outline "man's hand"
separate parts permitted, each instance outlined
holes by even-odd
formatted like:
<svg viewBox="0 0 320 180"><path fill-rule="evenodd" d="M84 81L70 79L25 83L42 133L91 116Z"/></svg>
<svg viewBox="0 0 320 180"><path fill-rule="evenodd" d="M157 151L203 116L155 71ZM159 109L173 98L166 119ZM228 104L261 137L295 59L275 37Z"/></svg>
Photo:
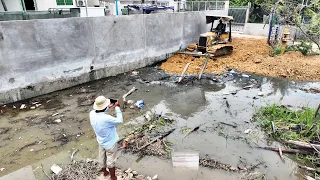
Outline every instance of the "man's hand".
<svg viewBox="0 0 320 180"><path fill-rule="evenodd" d="M114 105L114 107L118 107L116 106L120 107L120 104L118 100Z"/></svg>

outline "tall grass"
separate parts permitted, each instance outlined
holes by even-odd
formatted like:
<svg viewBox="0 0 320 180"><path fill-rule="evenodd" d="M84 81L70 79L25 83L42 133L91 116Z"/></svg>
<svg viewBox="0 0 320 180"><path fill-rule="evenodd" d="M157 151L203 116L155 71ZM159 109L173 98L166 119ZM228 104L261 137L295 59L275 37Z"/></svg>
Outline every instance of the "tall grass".
<svg viewBox="0 0 320 180"><path fill-rule="evenodd" d="M280 106L276 104L271 104L258 110L255 114L253 119L258 122L263 129L265 131L274 138L278 140L293 140L304 141L309 142L317 138L317 133L320 128L320 123L314 123L314 116L316 109L311 108L307 107L302 110L292 110L284 106ZM272 127L272 122L274 123L275 127L281 129L274 132L273 134ZM302 131L294 130L298 126L302 127Z"/></svg>

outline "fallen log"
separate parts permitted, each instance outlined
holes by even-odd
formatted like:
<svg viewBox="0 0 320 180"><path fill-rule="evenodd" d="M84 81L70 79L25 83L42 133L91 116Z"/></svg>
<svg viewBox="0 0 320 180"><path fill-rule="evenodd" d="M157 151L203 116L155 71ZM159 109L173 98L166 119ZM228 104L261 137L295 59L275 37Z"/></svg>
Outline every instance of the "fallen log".
<svg viewBox="0 0 320 180"><path fill-rule="evenodd" d="M308 151L297 149L281 148L282 152L285 153L301 154L310 155L314 153ZM279 148L269 147L255 147L258 148L267 150L276 151L274 152L279 152Z"/></svg>
<svg viewBox="0 0 320 180"><path fill-rule="evenodd" d="M306 180L317 180L309 176L305 176Z"/></svg>
<svg viewBox="0 0 320 180"><path fill-rule="evenodd" d="M284 159L281 147L279 145L279 155L281 159L281 160L285 160Z"/></svg>
<svg viewBox="0 0 320 180"><path fill-rule="evenodd" d="M309 143L309 144L318 154L319 157L320 153L319 151L313 144Z"/></svg>
<svg viewBox="0 0 320 180"><path fill-rule="evenodd" d="M178 83L180 83L184 77L185 76L185 72L186 72L190 64L191 63L187 63L180 77L179 78Z"/></svg>
<svg viewBox="0 0 320 180"><path fill-rule="evenodd" d="M290 140L286 141L283 141L284 143L289 144L295 145L303 148L307 148L312 149L317 148L315 149L320 150L320 145L316 144L312 144L305 142L297 141Z"/></svg>
<svg viewBox="0 0 320 180"><path fill-rule="evenodd" d="M223 122L220 122L220 124L221 124L233 127L233 128L237 128L237 125L235 125Z"/></svg>
<svg viewBox="0 0 320 180"><path fill-rule="evenodd" d="M298 166L299 168L304 169L308 171L311 171L320 172L320 169L317 169L305 166L299 165Z"/></svg>
<svg viewBox="0 0 320 180"><path fill-rule="evenodd" d="M148 143L143 146L137 149L141 150L145 148L159 140L161 140L171 134L175 129L173 129L160 136L155 139L149 143Z"/></svg>
<svg viewBox="0 0 320 180"><path fill-rule="evenodd" d="M204 125L202 124L198 126L197 126L189 131L182 139L183 142L183 139L193 132L197 131L200 127L200 126Z"/></svg>

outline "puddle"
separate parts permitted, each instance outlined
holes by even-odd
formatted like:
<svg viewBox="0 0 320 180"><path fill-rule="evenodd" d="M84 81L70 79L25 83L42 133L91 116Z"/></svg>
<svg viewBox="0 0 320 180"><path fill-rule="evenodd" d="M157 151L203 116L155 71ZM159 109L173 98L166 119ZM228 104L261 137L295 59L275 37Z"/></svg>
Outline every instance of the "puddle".
<svg viewBox="0 0 320 180"><path fill-rule="evenodd" d="M240 161L249 164L256 164L261 161L265 163L265 166L259 166L258 172L266 173L268 179L300 179L303 172L296 168L295 162L286 157L283 163L277 153L254 148L252 141L264 147L267 143L262 133L250 120L256 108L263 106L268 103L279 103L295 107L308 106L316 107L320 99L318 94L305 92L300 88L320 87L319 83L296 82L275 78L268 78L260 76L249 76L233 71L220 76L212 75L204 75L200 82L196 76L187 76L185 81L178 85L174 82L178 77L169 75L159 70L157 66L140 69L138 76L133 76L129 73L89 83L24 101L1 106L0 127L0 166L6 170L0 172L0 176L4 176L19 169L32 165L33 170L39 167L39 163L48 159L54 159L44 164L47 170L54 163L67 163L71 161L68 157L73 148L80 149L78 157L89 158L95 158L97 154L97 144L90 124L88 115L95 97L101 95L113 98L119 98L133 87L139 89L126 98L136 100L144 99L146 109L141 110L126 108L124 112L124 121L129 122L145 113L148 109L154 109L158 112L176 120L177 130L169 136L168 140L172 142L174 151L183 151L187 150L199 152L202 157L207 155L216 160L236 167ZM170 162L153 157L145 157L138 163L134 162L137 157L127 154L119 159L119 167L136 169L139 173L151 176L158 174L160 179L187 179L191 176L173 172ZM197 179L210 179L214 176L218 179L241 179L241 174L231 173L220 170L212 170L205 168L201 168L196 175ZM192 128L203 124L198 131L189 135L182 141L184 134L178 131L184 127ZM120 135L125 133L127 129L123 126L119 126ZM42 175L37 170L33 172L38 179ZM34 109L30 109L35 103L42 104ZM225 125L220 122L237 125L234 127ZM253 130L249 134L243 133L249 129ZM22 104L26 105L26 109L20 109ZM242 88L248 86L248 91Z"/></svg>

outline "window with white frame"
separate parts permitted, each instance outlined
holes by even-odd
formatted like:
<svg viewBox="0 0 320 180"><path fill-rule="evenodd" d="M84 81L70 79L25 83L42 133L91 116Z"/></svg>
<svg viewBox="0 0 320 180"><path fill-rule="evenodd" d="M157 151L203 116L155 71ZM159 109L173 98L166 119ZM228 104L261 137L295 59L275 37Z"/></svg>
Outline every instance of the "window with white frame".
<svg viewBox="0 0 320 180"><path fill-rule="evenodd" d="M57 5L73 5L73 0L56 0Z"/></svg>

